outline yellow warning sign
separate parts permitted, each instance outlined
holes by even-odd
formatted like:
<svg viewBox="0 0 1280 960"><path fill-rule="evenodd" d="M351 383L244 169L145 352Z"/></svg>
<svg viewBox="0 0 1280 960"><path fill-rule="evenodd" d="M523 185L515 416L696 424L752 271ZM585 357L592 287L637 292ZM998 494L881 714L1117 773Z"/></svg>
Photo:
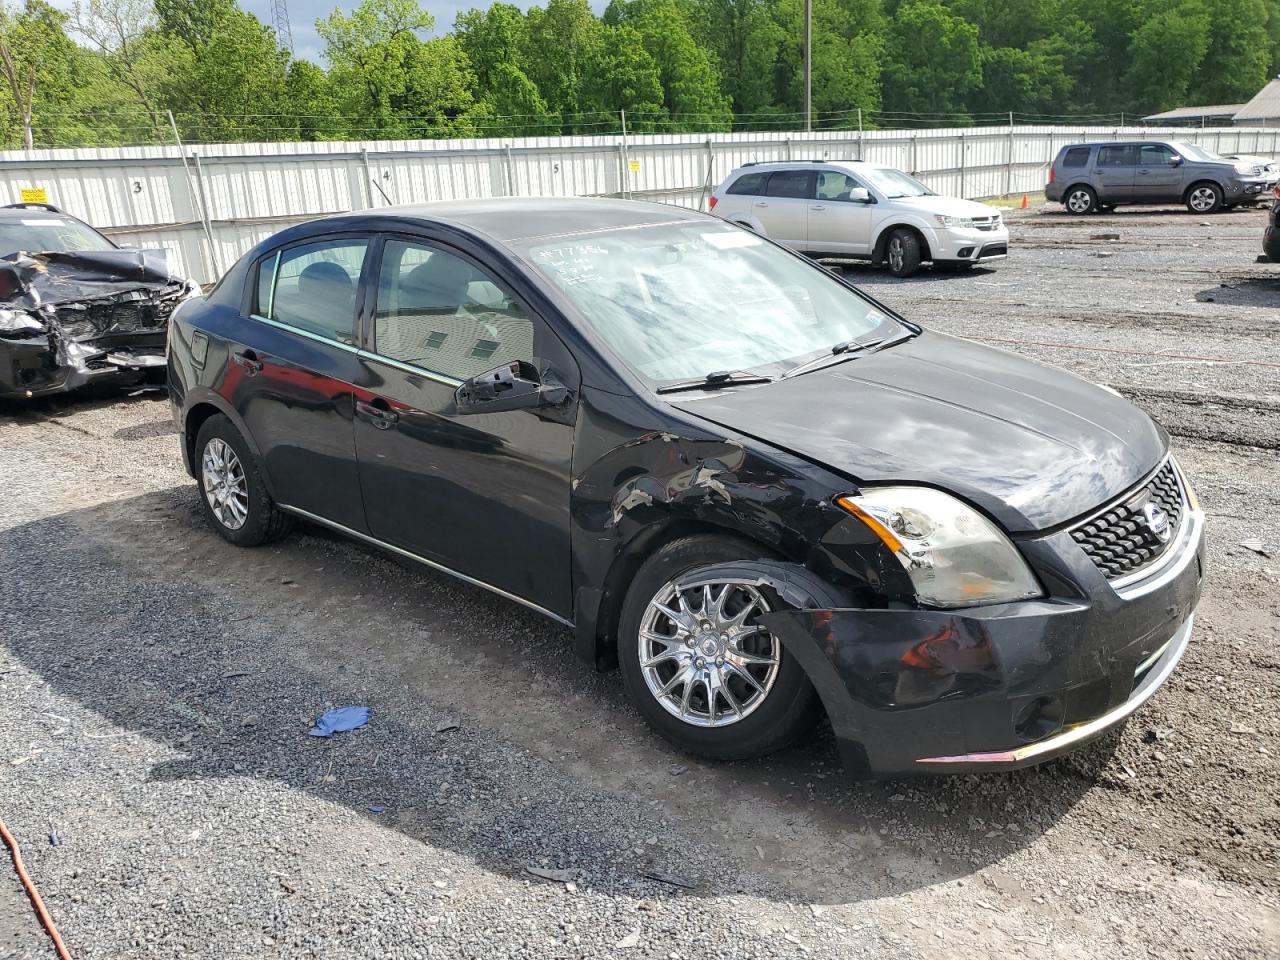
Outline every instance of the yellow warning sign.
<svg viewBox="0 0 1280 960"><path fill-rule="evenodd" d="M628 162L628 166L631 173L639 173L641 169L641 162L637 159L630 159Z"/></svg>
<svg viewBox="0 0 1280 960"><path fill-rule="evenodd" d="M21 202L25 204L28 203L48 204L47 190L42 187L33 187L31 188L21 188L20 192Z"/></svg>

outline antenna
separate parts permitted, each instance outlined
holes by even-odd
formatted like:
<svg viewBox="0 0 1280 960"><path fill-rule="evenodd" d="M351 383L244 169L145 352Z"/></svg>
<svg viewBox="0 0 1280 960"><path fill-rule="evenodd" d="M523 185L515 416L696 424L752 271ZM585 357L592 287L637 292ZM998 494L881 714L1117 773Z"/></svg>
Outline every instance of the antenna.
<svg viewBox="0 0 1280 960"><path fill-rule="evenodd" d="M278 44L289 51L291 56L294 50L289 17L287 6L287 0L272 0L271 4L273 29L277 37Z"/></svg>

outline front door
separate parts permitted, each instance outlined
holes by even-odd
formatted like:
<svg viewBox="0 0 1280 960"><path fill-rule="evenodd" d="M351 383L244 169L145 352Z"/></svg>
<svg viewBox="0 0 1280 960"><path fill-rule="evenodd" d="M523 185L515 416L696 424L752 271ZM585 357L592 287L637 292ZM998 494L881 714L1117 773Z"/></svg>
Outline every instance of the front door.
<svg viewBox="0 0 1280 960"><path fill-rule="evenodd" d="M807 249L808 209L810 203L814 200L816 175L813 170L780 170L770 174L766 189L766 196L755 198L751 212L764 224L767 236L798 249Z"/></svg>
<svg viewBox="0 0 1280 960"><path fill-rule="evenodd" d="M1094 174L1101 204L1115 203L1132 200L1137 166L1137 144L1117 144L1100 147Z"/></svg>
<svg viewBox="0 0 1280 960"><path fill-rule="evenodd" d="M807 249L812 252L866 256L871 252L870 236L872 228L872 203L850 200L851 190L865 186L848 174L827 170L817 172L816 198L810 202L807 225L808 244Z"/></svg>
<svg viewBox="0 0 1280 960"><path fill-rule="evenodd" d="M1139 154L1133 191L1134 198L1139 200L1180 202L1182 193L1181 185L1182 179L1181 165L1175 163L1175 154L1171 148L1163 144L1142 144L1139 148Z"/></svg>
<svg viewBox="0 0 1280 960"><path fill-rule="evenodd" d="M571 460L578 379L577 365L551 330L490 274L455 249L413 238L387 237L382 244L371 322L366 324L363 391L356 399L355 441L366 516L373 536L568 619L572 612L569 544ZM513 363L527 364L544 384L554 379L569 388L568 401L556 406L493 412L460 413L454 395L462 381Z"/></svg>
<svg viewBox="0 0 1280 960"><path fill-rule="evenodd" d="M231 359L218 389L240 414L258 450L277 502L311 513L356 530L364 531L352 426L354 400L352 383L362 375L356 338L357 296L371 239L366 236L346 236L288 246L259 261L249 305L233 342L227 344Z"/></svg>

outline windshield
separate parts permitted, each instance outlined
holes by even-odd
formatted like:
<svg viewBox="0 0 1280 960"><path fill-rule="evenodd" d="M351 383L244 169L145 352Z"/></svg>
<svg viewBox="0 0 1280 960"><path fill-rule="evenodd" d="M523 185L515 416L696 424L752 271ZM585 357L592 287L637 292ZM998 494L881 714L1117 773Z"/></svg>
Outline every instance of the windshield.
<svg viewBox="0 0 1280 960"><path fill-rule="evenodd" d="M20 251L25 253L111 250L116 248L107 239L82 223L71 219L56 217L33 217L28 218L0 219L0 256L7 256Z"/></svg>
<svg viewBox="0 0 1280 960"><path fill-rule="evenodd" d="M905 329L831 275L743 229L721 223L693 221L539 240L523 251L541 273L561 289L620 358L646 378L659 384L741 369L774 376L837 344L877 331L893 334Z"/></svg>
<svg viewBox="0 0 1280 960"><path fill-rule="evenodd" d="M889 168L859 167L857 173L873 183L888 199L934 195L932 191L914 178L898 170Z"/></svg>
<svg viewBox="0 0 1280 960"><path fill-rule="evenodd" d="M1215 161L1220 161L1224 159L1217 154L1190 143L1179 142L1171 145L1185 158L1196 162Z"/></svg>

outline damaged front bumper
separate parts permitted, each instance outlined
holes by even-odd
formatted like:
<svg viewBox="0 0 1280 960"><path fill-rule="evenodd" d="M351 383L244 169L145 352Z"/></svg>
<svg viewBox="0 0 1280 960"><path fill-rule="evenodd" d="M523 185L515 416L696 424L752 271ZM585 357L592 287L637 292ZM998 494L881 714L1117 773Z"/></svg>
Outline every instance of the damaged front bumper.
<svg viewBox="0 0 1280 960"><path fill-rule="evenodd" d="M73 253L15 254L0 261L10 291L0 302L0 397L25 399L94 386L129 387L163 375L168 321L176 306L197 291L193 285L170 273L164 251L113 250Z"/></svg>
<svg viewBox="0 0 1280 960"><path fill-rule="evenodd" d="M1125 588L1123 596L1106 584L1079 597L1055 597L957 610L824 608L802 603L759 619L803 665L825 706L847 765L858 774L876 776L1008 770L1032 765L1067 753L1121 723L1155 693L1181 659L1189 640L1202 577L1202 514L1194 514L1174 560L1147 583ZM1039 546L1053 553L1067 548L1048 539Z"/></svg>

